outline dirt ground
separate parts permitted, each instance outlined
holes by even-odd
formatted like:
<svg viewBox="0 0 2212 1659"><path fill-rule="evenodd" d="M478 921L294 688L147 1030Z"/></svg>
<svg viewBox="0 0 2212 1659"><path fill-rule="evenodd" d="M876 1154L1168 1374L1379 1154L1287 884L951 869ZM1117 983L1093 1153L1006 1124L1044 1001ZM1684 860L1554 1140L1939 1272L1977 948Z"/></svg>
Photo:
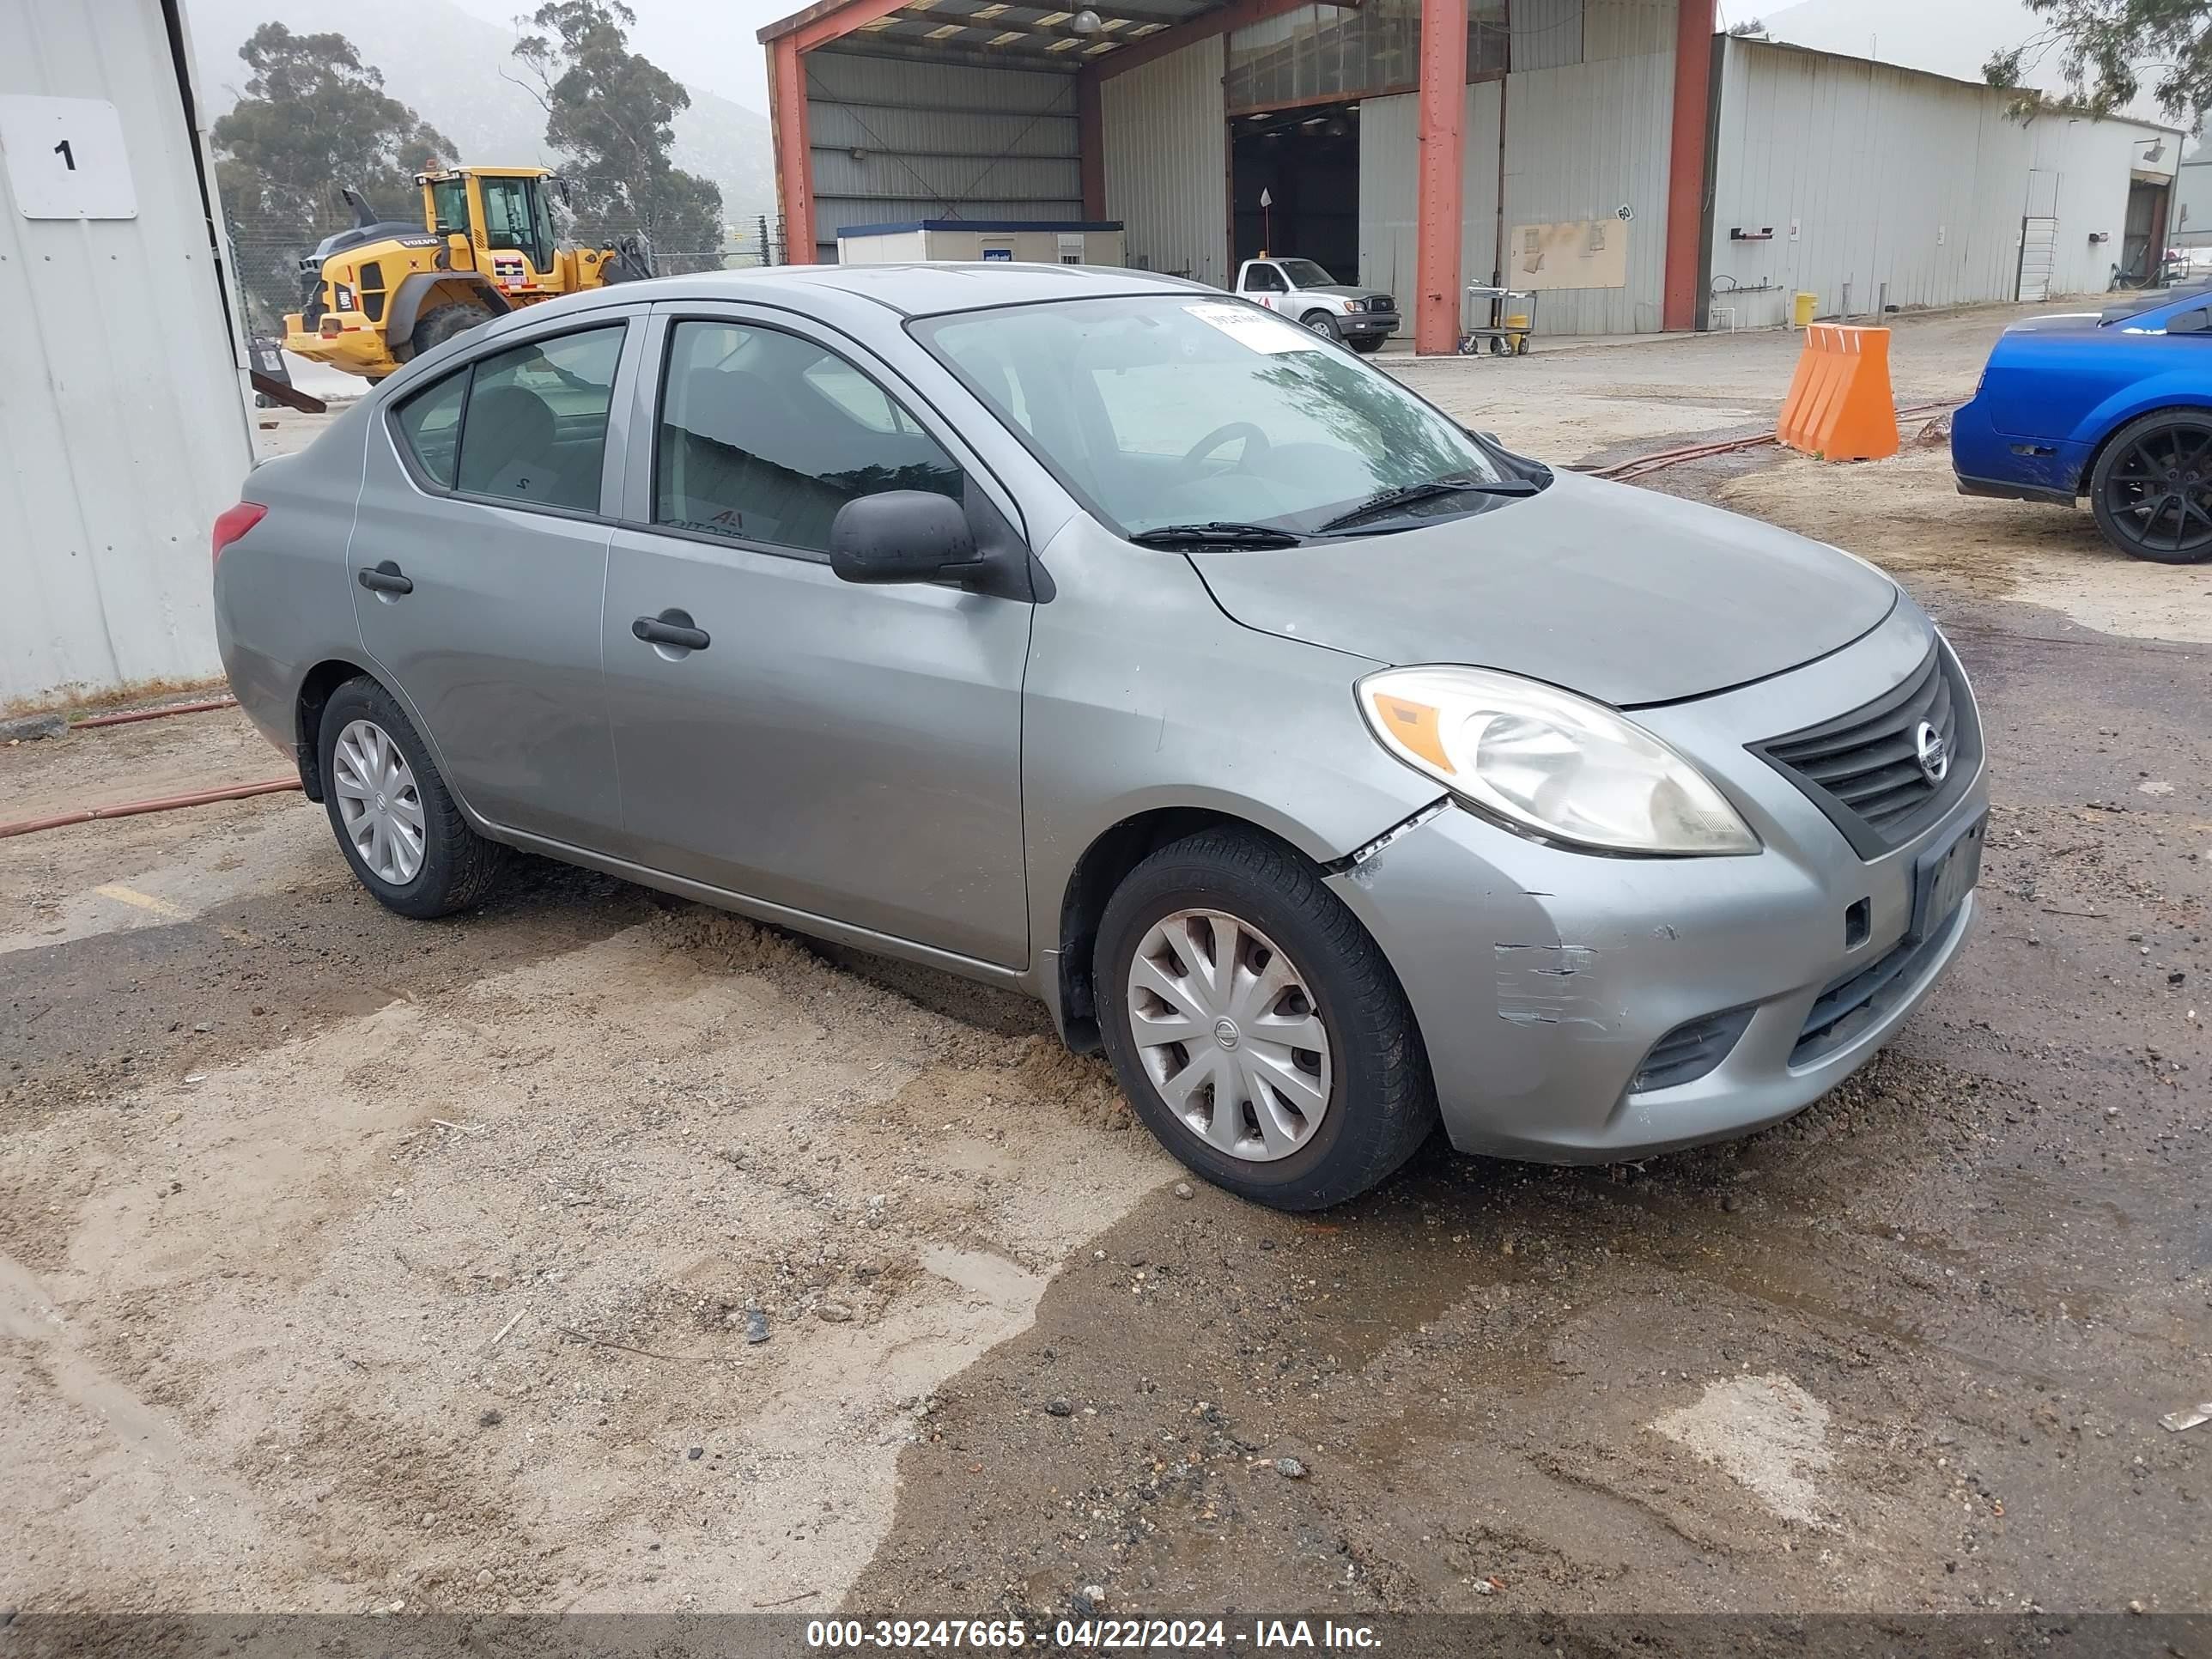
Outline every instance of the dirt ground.
<svg viewBox="0 0 2212 1659"><path fill-rule="evenodd" d="M595 875L526 861L482 909L436 926L389 916L353 884L319 809L289 793L0 842L0 1610L422 1610L1306 1611L2207 1610L2212 1426L2170 1434L2156 1418L2212 1396L2206 903L2212 898L2207 576L2112 558L2082 515L1956 497L1938 449L1842 469L1754 452L1654 477L1889 565L1947 622L1984 703L1995 798L1978 938L1885 1056L1794 1121L1739 1144L1618 1168L1556 1172L1428 1152L1378 1194L1321 1218L1284 1218L1190 1185L1121 1106L1103 1064L1060 1053L1025 1003L800 942ZM1559 463L1596 461L1771 422L1794 348L1767 334L1392 368L1467 418ZM232 711L0 748L0 817L279 775L283 763ZM2003 312L1902 321L1894 348L1902 400L1963 396Z"/></svg>

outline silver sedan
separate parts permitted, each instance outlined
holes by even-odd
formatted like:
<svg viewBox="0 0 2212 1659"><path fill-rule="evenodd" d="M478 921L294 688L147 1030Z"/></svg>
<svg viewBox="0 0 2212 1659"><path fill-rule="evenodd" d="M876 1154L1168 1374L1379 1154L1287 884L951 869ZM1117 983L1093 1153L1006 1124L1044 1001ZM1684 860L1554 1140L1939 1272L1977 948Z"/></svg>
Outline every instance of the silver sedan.
<svg viewBox="0 0 2212 1659"><path fill-rule="evenodd" d="M570 860L780 925L1033 993L1077 1049L1104 1048L1139 1115L1193 1170L1260 1202L1303 1209L1340 1202L1383 1179L1439 1125L1462 1149L1557 1161L1615 1160L1745 1132L1799 1110L1869 1059L1929 993L1970 931L1985 808L1981 726L1960 665L1929 619L1881 573L1836 550L1717 510L1551 470L1464 428L1339 345L1215 291L1133 272L1005 266L775 270L641 283L522 311L427 353L362 398L304 453L259 466L215 532L221 646L240 702L296 762L360 882L393 910L432 919L478 902L512 847Z"/></svg>

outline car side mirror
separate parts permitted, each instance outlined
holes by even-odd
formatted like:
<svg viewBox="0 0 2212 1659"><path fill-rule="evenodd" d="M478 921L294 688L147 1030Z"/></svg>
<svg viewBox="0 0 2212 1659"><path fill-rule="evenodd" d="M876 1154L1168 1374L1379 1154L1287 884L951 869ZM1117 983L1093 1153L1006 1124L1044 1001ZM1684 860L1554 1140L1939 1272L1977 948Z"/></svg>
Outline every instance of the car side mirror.
<svg viewBox="0 0 2212 1659"><path fill-rule="evenodd" d="M830 565L836 576L851 582L873 584L927 582L951 573L949 568L972 565L977 559L976 542L962 505L942 494L913 490L889 490L859 497L846 503L837 513L830 531Z"/></svg>
<svg viewBox="0 0 2212 1659"><path fill-rule="evenodd" d="M2169 334L2212 332L2212 310L2200 308L2182 313L2169 318L2165 331Z"/></svg>

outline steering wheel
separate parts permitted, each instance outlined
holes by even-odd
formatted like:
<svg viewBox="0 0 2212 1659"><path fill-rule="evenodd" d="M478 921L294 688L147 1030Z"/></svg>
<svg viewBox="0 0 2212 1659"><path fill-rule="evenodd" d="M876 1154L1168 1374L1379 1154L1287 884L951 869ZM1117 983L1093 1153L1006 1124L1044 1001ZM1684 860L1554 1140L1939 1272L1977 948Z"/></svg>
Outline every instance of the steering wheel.
<svg viewBox="0 0 2212 1659"><path fill-rule="evenodd" d="M1197 441L1185 454L1181 464L1185 472L1194 478L1200 473L1201 463L1212 453L1231 441L1242 438L1245 446L1237 465L1239 470L1248 470L1252 460L1266 455L1272 445L1265 432L1253 422L1239 421L1222 425Z"/></svg>

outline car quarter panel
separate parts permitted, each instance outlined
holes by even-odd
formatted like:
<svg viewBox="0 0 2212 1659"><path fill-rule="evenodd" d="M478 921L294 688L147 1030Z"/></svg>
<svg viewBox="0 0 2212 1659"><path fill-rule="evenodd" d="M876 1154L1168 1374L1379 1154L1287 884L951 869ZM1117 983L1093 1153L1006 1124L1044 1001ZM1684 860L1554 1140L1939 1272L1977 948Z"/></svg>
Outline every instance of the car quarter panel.
<svg viewBox="0 0 2212 1659"><path fill-rule="evenodd" d="M1917 857L1986 811L1986 781L1978 777L1940 822L1896 851L1866 863L1790 783L1744 746L1861 706L1925 661L1929 623L1908 602L1877 632L1835 656L1752 688L1637 715L1640 722L1698 760L1728 793L1765 843L1756 856L1671 860L1602 858L1527 841L1461 809L1448 811L1329 880L1382 945L1408 993L1426 1042L1449 1133L1460 1149L1562 1162L1595 1161L1735 1133L1799 1109L1868 1059L1960 945L1968 915L1934 944L1901 1007L1814 1065L1792 1067L1790 1054L1820 992L1898 946L1911 923ZM1628 1083L1656 1041L1683 1023L1750 1006L1758 1012L1717 1072L1680 1088L1632 1097ZM1847 945L1846 908L1864 900L1869 921L1862 944Z"/></svg>
<svg viewBox="0 0 2212 1659"><path fill-rule="evenodd" d="M358 505L368 417L358 404L338 417L304 451L261 464L241 485L240 498L270 508L260 522L222 552L213 570L216 640L232 691L254 726L305 770L313 756L302 753L296 713L302 683L310 670L327 660L360 661L363 653L352 610L345 554Z"/></svg>

